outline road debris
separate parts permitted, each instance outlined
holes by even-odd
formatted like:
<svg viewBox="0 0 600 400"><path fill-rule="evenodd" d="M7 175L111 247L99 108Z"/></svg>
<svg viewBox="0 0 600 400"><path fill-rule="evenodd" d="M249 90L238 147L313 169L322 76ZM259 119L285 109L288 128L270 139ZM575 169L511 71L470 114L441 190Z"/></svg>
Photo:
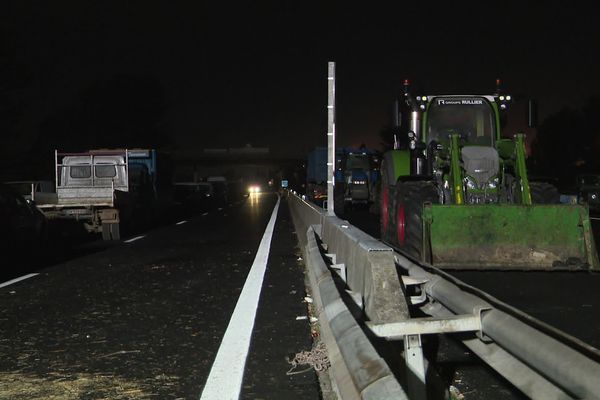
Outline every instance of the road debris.
<svg viewBox="0 0 600 400"><path fill-rule="evenodd" d="M327 349L324 342L320 342L314 346L311 351L303 351L296 354L292 360L286 357L287 361L293 366L287 371L286 375L300 374L309 371L314 368L314 370L320 372L325 371L329 368L331 364L328 356ZM299 371L294 370L300 365L309 365L309 367Z"/></svg>

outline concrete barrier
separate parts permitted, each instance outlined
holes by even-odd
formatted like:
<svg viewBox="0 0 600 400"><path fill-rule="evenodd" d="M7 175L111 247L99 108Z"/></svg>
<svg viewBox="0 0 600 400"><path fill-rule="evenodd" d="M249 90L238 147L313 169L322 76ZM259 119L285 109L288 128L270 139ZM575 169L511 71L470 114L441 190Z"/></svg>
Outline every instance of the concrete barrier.
<svg viewBox="0 0 600 400"><path fill-rule="evenodd" d="M306 235L305 258L308 270L308 275L317 316L320 323L322 338L326 345L331 365L331 371L339 396L343 399L404 399L408 398L386 363L378 354L342 300L331 274L324 261L315 237L315 230L309 226Z"/></svg>
<svg viewBox="0 0 600 400"><path fill-rule="evenodd" d="M402 294L391 251L377 246L372 240L355 228L347 230L348 223L336 217L327 216L324 210L304 201L297 196L289 195L288 200L299 241L303 250L314 303L321 330L321 336L326 345L331 363L331 372L335 386L341 399L404 399L408 398L387 364L379 355L344 303L341 297L319 247L316 236L322 237L326 229L328 238L327 253L336 252L337 261L345 264L351 281L347 281L348 287L362 297L365 307L365 314L370 318L379 321L391 322L406 318L405 314L397 310L407 310Z"/></svg>
<svg viewBox="0 0 600 400"><path fill-rule="evenodd" d="M297 232L305 232L309 227L313 226L316 233L327 246L327 252L336 254L336 263L344 264L346 271L348 288L359 295L364 305L364 311L370 321L377 323L387 323L404 321L409 318L408 307L402 289L396 268L392 249L386 246L347 222L335 216L328 216L324 210L293 195L289 195L288 200L294 216ZM301 245L305 245L301 237Z"/></svg>
<svg viewBox="0 0 600 400"><path fill-rule="evenodd" d="M348 286L352 291L361 294L365 308L365 312L370 321L377 323L386 323L403 321L409 318L408 306L405 299L396 268L392 249L386 246L347 222L336 217L327 216L322 219L322 239L327 245L327 252L336 254L336 262L345 264Z"/></svg>

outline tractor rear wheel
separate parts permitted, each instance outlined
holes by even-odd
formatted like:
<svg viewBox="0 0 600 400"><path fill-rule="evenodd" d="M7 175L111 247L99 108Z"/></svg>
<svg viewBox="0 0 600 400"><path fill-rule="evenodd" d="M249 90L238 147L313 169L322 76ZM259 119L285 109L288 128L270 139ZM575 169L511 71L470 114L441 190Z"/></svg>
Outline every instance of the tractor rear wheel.
<svg viewBox="0 0 600 400"><path fill-rule="evenodd" d="M398 183L396 193L396 237L394 238L399 248L415 259L421 260L423 252L423 204L427 202L432 203L439 203L439 195L436 186L432 182L426 181L416 181L412 182L404 182Z"/></svg>
<svg viewBox="0 0 600 400"><path fill-rule="evenodd" d="M553 185L545 182L530 182L530 191L533 204L560 204L560 195L557 188Z"/></svg>

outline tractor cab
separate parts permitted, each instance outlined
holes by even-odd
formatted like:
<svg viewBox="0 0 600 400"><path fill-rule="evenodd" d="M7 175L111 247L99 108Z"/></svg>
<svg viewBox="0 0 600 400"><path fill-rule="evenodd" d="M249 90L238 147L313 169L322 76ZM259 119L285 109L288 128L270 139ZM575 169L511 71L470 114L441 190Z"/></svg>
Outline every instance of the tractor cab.
<svg viewBox="0 0 600 400"><path fill-rule="evenodd" d="M448 141L451 134L459 134L465 145L494 146L495 138L499 136L497 132L497 123L492 104L493 100L485 97L464 97L453 96L449 97L434 97L429 100L423 123L424 130L423 137L425 143Z"/></svg>

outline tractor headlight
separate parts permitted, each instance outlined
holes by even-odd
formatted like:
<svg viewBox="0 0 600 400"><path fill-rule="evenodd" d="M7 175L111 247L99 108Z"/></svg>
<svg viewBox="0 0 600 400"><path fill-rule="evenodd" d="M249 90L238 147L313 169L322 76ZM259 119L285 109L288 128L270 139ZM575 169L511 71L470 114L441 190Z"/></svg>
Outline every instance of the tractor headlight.
<svg viewBox="0 0 600 400"><path fill-rule="evenodd" d="M465 184L467 189L472 190L477 189L477 182L472 178L468 176L465 179Z"/></svg>

